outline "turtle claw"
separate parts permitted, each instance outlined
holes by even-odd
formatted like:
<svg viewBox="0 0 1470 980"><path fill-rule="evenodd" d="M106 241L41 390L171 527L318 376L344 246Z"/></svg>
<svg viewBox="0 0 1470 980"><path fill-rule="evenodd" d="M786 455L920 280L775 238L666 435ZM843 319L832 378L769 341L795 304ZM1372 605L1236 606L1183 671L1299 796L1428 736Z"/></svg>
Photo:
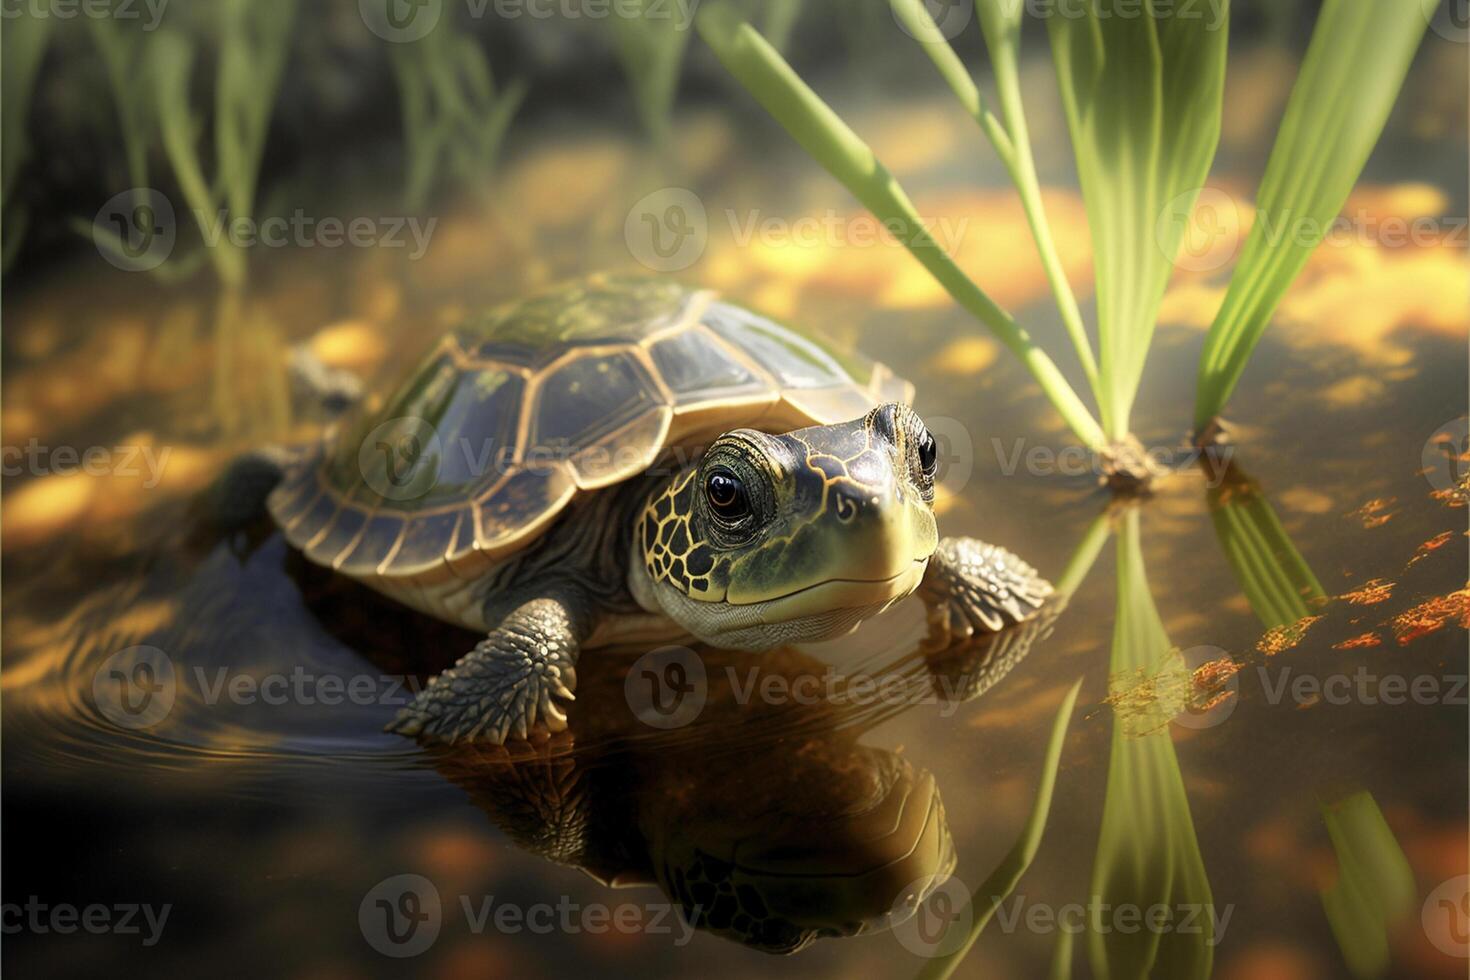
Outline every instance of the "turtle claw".
<svg viewBox="0 0 1470 980"><path fill-rule="evenodd" d="M930 561L920 593L929 609L930 636L926 646L930 649L943 649L1030 619L1053 592L1053 587L1031 566L1004 548L967 538L945 538Z"/></svg>
<svg viewBox="0 0 1470 980"><path fill-rule="evenodd" d="M566 730L568 717L554 699L574 700L575 671L572 665L579 648L568 617L558 601L538 598L517 608L467 655L437 677L386 727L389 731L427 741L487 741L503 745L509 736L526 740L540 718L552 732Z"/></svg>

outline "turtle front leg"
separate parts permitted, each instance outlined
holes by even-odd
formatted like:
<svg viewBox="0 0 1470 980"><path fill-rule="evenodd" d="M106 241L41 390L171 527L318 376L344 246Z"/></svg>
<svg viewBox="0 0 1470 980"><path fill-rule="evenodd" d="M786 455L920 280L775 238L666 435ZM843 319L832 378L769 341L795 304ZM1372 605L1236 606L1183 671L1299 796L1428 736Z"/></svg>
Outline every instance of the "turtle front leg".
<svg viewBox="0 0 1470 980"><path fill-rule="evenodd" d="M539 717L552 732L565 730L568 720L555 698L573 700L576 681L575 665L582 641L589 635L592 617L584 595L569 588L498 606L508 610L495 629L470 652L437 677L386 727L387 731L434 741L480 740L503 744L509 734L524 739Z"/></svg>
<svg viewBox="0 0 1470 980"><path fill-rule="evenodd" d="M1053 592L1053 587L1031 566L1004 548L969 538L943 538L930 560L918 593L928 607L931 645L942 648L980 634L996 632L1031 618Z"/></svg>

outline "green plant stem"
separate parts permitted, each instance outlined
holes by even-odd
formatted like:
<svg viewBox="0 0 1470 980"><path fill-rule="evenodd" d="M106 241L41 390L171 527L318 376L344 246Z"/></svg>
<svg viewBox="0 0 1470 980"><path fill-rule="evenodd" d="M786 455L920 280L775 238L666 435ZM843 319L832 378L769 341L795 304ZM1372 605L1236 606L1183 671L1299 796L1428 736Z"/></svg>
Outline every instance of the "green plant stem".
<svg viewBox="0 0 1470 980"><path fill-rule="evenodd" d="M1218 141L1222 111L1229 0L1203 0L1185 11L1180 4L1142 4L1132 17L1121 12L1122 0L1083 0L1067 15L1045 18L1089 221L1095 266L1101 420L1110 440L1127 440L1131 412L1142 376L1164 292L1174 267L1186 221L1208 172Z"/></svg>
<svg viewBox="0 0 1470 980"><path fill-rule="evenodd" d="M974 914L969 935L964 943L951 954L931 960L918 974L919 980L943 980L951 976L977 940L1001 903L1014 889L1034 859L1046 826L1059 768L1061 754L1069 724L1082 683L1080 678L1069 689L1055 717L1045 755L1037 794L1029 817L1020 836L1002 861L970 898Z"/></svg>
<svg viewBox="0 0 1470 980"><path fill-rule="evenodd" d="M1065 274L1045 212L1022 100L1019 73L1020 30L1023 7L1020 2L998 3L989 0L976 0L976 7L990 56L1000 105L1010 140L1010 153L999 152L1019 193L1043 266L1064 323L1095 397L1100 397L1097 363L1075 295Z"/></svg>
<svg viewBox="0 0 1470 980"><path fill-rule="evenodd" d="M1418 3L1367 4L1351 0L1327 0L1320 14L1257 196L1257 215L1225 299L1208 334L1200 358L1194 423L1197 435L1203 433L1224 408L1285 293L1301 271L1346 201L1381 133L1428 24Z"/></svg>
<svg viewBox="0 0 1470 980"><path fill-rule="evenodd" d="M1097 365L1076 298L1066 276L1046 217L1020 95L1016 53L1019 46L1019 31L999 21L1005 16L996 5L976 0L991 51L1002 111L1007 119L1004 124L986 107L984 97L921 0L890 0L895 15L922 47L965 110L974 119L997 153L1017 190L1046 275L1065 326L1094 395L1098 393Z"/></svg>
<svg viewBox="0 0 1470 980"><path fill-rule="evenodd" d="M155 93L158 120L164 148L184 196L203 234L210 236L209 218L215 209L215 199L200 167L194 140L194 123L187 104L188 83L194 54L188 42L175 34L160 34L153 43ZM226 235L221 235L218 242L206 246L217 273L228 289L236 290L244 286L246 275L245 257Z"/></svg>
<svg viewBox="0 0 1470 980"><path fill-rule="evenodd" d="M1074 934L1069 928L1057 929L1057 937L1048 974L1049 980L1068 980L1072 975L1072 960L1074 941Z"/></svg>
<svg viewBox="0 0 1470 980"><path fill-rule="evenodd" d="M1094 864L1091 894L1097 905L1090 917L1089 948L1093 975L1101 978L1166 977L1170 980L1203 980L1210 975L1214 947L1213 900L1194 828L1183 778L1166 724L1176 709L1160 698L1144 713L1126 714L1115 709L1102 821ZM1142 553L1139 509L1133 507L1124 513L1118 535L1116 557L1117 604L1109 666L1109 692L1116 696L1141 681L1167 690L1170 674L1189 676L1177 651L1172 647L1151 594ZM1160 901L1207 912L1197 930L1121 932L1102 919L1103 909L1130 906L1144 907Z"/></svg>
<svg viewBox="0 0 1470 980"><path fill-rule="evenodd" d="M965 310L988 327L1027 367L1077 437L1090 448L1102 449L1105 442L1102 430L1051 359L1016 321L975 284L929 235L907 194L866 145L799 77L764 38L725 4L708 4L697 17L698 30L722 63L817 162L843 183L858 200L884 222L903 231L898 235L910 252Z"/></svg>
<svg viewBox="0 0 1470 980"><path fill-rule="evenodd" d="M1212 521L1223 551L1253 610L1267 628L1289 625L1309 615L1314 605L1326 598L1326 592L1296 547L1273 509L1256 484L1233 467L1226 481L1209 491L1207 495Z"/></svg>
<svg viewBox="0 0 1470 980"><path fill-rule="evenodd" d="M1061 576L1056 580L1055 588L1058 593L1064 595L1072 595L1087 576L1111 533L1111 516L1105 511L1097 516L1089 526L1082 540L1074 550L1070 559Z"/></svg>
<svg viewBox="0 0 1470 980"><path fill-rule="evenodd" d="M23 16L8 20L0 37L4 49L0 53L0 94L3 98L3 109L0 113L0 193L0 203L3 207L3 248L0 252L0 268L8 268L18 253L29 223L27 214L15 201L16 184L30 151L27 129L30 105L35 84L45 53L50 32L50 17Z"/></svg>

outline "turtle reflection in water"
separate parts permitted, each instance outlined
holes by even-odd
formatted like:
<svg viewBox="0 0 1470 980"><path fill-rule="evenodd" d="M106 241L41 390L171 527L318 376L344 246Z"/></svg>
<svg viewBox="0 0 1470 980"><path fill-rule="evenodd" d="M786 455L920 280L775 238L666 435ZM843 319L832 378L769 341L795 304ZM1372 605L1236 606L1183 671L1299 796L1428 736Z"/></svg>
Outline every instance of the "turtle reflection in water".
<svg viewBox="0 0 1470 980"><path fill-rule="evenodd" d="M827 665L794 647L768 651L753 676L748 657L707 647L670 648L670 658L704 679L692 694L699 712L687 724L666 729L650 726L647 700L638 695L651 654L613 647L586 661L565 730L502 746L480 742L430 745L428 759L520 847L550 860L582 869L606 885L657 885L691 925L771 953L794 953L821 937L851 936L885 930L911 917L935 885L952 873L957 859L934 776L893 752L859 743L866 730L917 704L977 698L1008 673L1050 629L1064 602L1058 596L1025 624L931 652L913 650L872 666L870 676L894 694L881 699L807 698L799 701L752 695L777 678L776 690L796 690L826 676ZM434 631L438 623L390 629L357 586L303 567L309 606L327 629L390 672L403 665L396 632Z"/></svg>
<svg viewBox="0 0 1470 980"><path fill-rule="evenodd" d="M1036 571L1003 548L966 538L939 538L932 505L939 447L909 403L913 386L857 356L840 360L816 343L753 313L663 280L594 277L471 319L449 333L385 400L366 400L305 453L263 452L239 464L222 484L222 512L250 514L268 485L268 508L288 540L312 562L359 581L422 613L475 631L480 638L399 714L391 729L429 741L523 739L539 727L561 731L589 646L693 637L722 649L765 651L783 644L840 637L917 589L938 626L961 636L994 631L1031 617L1052 589Z"/></svg>

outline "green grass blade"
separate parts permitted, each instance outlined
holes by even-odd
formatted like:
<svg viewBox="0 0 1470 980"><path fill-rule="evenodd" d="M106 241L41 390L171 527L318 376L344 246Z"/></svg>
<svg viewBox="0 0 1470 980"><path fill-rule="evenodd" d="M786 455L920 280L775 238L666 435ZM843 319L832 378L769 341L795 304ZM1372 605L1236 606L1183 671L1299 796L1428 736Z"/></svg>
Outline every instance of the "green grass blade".
<svg viewBox="0 0 1470 980"><path fill-rule="evenodd" d="M1380 136L1428 23L1420 3L1364 3L1359 0L1325 0L1257 197L1257 215L1223 304L1207 336L1199 366L1195 430L1202 433L1225 406L1280 301L1336 218Z"/></svg>
<svg viewBox="0 0 1470 980"><path fill-rule="evenodd" d="M1167 722L1176 708L1161 697L1155 718L1115 718L1103 815L1091 891L1094 907L1088 945L1094 975L1104 978L1168 977L1172 980L1204 979L1210 975L1214 938L1213 900ZM1111 686L1154 683L1159 691L1188 689L1166 674L1187 671L1171 645L1151 596L1142 557L1138 509L1126 513L1117 550L1118 596L1110 669ZM1121 930L1110 921L1099 921L1105 910L1123 907L1146 909L1157 904L1194 909L1196 932L1180 928Z"/></svg>
<svg viewBox="0 0 1470 980"><path fill-rule="evenodd" d="M150 97L146 35L122 26L114 19L96 18L88 21L88 27L106 72L116 110L127 163L129 178L134 188L140 191L148 186L148 153L153 132L153 101Z"/></svg>
<svg viewBox="0 0 1470 980"><path fill-rule="evenodd" d="M762 32L778 51L785 51L788 46L804 0L766 0L763 7Z"/></svg>
<svg viewBox="0 0 1470 980"><path fill-rule="evenodd" d="M1103 432L1051 359L1019 324L970 279L929 235L906 192L876 158L872 151L799 77L769 43L726 4L706 4L697 17L698 30L726 68L798 142L806 152L848 188L876 217L895 229L909 251L964 309L985 325L1022 361L1078 438L1089 447L1102 448Z"/></svg>
<svg viewBox="0 0 1470 980"><path fill-rule="evenodd" d="M1359 792L1333 805L1322 807L1322 814L1338 863L1338 878L1332 886L1320 892L1324 911L1350 972L1356 977L1369 978L1383 975L1389 967L1389 928L1409 915L1416 904L1415 880L1410 864L1371 793Z"/></svg>
<svg viewBox="0 0 1470 980"><path fill-rule="evenodd" d="M1036 246L1060 313L1094 396L1100 400L1102 395L1096 358L1086 332L1078 302L1067 278L1046 217L1022 99L1019 69L1021 36L1024 8L1023 0L976 0L976 8L991 60L998 97L1012 151L1009 156L1002 154L1021 199Z"/></svg>
<svg viewBox="0 0 1470 980"><path fill-rule="evenodd" d="M667 141L670 130L670 116L677 91L678 79L689 34L688 24L681 24L672 7L654 0L633 0L637 16L620 15L613 18L617 54L632 89L639 118L650 137L661 146Z"/></svg>
<svg viewBox="0 0 1470 980"><path fill-rule="evenodd" d="M1110 515L1105 511L1095 518L1074 550L1064 570L1054 583L1057 593L1068 596L1074 594L1088 575L1112 531Z"/></svg>
<svg viewBox="0 0 1470 980"><path fill-rule="evenodd" d="M967 954L1005 898L1009 896L1034 859L1046 826L1059 768L1061 754L1069 724L1082 683L1079 678L1067 692L1054 720L1044 759L1040 781L1032 810L1019 838L1002 861L970 898L974 915L967 940L951 954L930 960L918 975L919 980L943 980L951 975Z"/></svg>
<svg viewBox="0 0 1470 980"><path fill-rule="evenodd" d="M1326 592L1294 544L1268 501L1254 482L1233 469L1226 480L1207 493L1212 522L1224 553L1252 609L1266 628L1288 625L1310 615L1315 605L1326 597Z"/></svg>
<svg viewBox="0 0 1470 980"><path fill-rule="evenodd" d="M1229 0L1212 0L1186 5L1134 0L1078 0L1065 12L1046 17L1060 87L1071 134L1094 247L1098 316L1100 404L1103 427L1111 440L1127 437L1130 415L1161 302L1186 225L1167 216L1190 214L1218 144L1227 40Z"/></svg>
<svg viewBox="0 0 1470 980"><path fill-rule="evenodd" d="M26 126L31 97L49 39L51 18L46 16L21 15L7 20L4 31L0 33L0 85L0 94L3 98L3 113L0 117L0 186L3 190L3 200L9 202L21 165L29 154L29 143Z"/></svg>
<svg viewBox="0 0 1470 980"><path fill-rule="evenodd" d="M1053 957L1049 967L1048 976L1049 980L1070 980L1072 973L1072 955L1074 943L1074 935L1070 929L1064 928L1058 931L1053 953Z"/></svg>
<svg viewBox="0 0 1470 980"><path fill-rule="evenodd" d="M976 120L1004 158L1011 153L1009 138L1000 122L988 110L983 97L969 72L951 46L922 0L890 0L890 5L897 20L915 40L934 64L942 78L951 89L967 114Z"/></svg>
<svg viewBox="0 0 1470 980"><path fill-rule="evenodd" d="M467 185L484 200L491 199L488 180L495 169L508 129L527 92L525 82L517 80L502 88L496 85L490 61L477 39L460 31L452 18L443 18L424 36L412 42L388 44L388 54L399 93L400 117L404 130L404 205L411 213L421 213L445 174Z"/></svg>
<svg viewBox="0 0 1470 980"><path fill-rule="evenodd" d="M15 204L14 195L17 180L30 153L27 125L34 86L47 47L51 17L23 15L8 20L0 36L0 95L4 99L0 111L0 206L3 210L3 249L0 253L0 268L8 268L18 252L28 226L28 216Z"/></svg>
<svg viewBox="0 0 1470 980"><path fill-rule="evenodd" d="M217 201L203 170L196 142L197 122L188 104L189 83L195 56L194 47L185 36L166 28L156 33L150 48L155 109L164 149L186 202L202 232L208 235L208 222L214 219ZM245 256L228 236L223 236L212 246L205 246L220 281L234 290L244 285L246 277Z"/></svg>
<svg viewBox="0 0 1470 980"><path fill-rule="evenodd" d="M1045 213L1020 94L1018 63L1022 6L1010 0L998 4L977 0L977 8L990 50L1005 119L1003 124L988 108L975 82L939 28L923 0L889 0L896 18L927 54L964 109L975 120L1002 160L1017 190L1043 266L1064 323L1094 395L1098 393L1097 365L1075 296L1067 279Z"/></svg>

